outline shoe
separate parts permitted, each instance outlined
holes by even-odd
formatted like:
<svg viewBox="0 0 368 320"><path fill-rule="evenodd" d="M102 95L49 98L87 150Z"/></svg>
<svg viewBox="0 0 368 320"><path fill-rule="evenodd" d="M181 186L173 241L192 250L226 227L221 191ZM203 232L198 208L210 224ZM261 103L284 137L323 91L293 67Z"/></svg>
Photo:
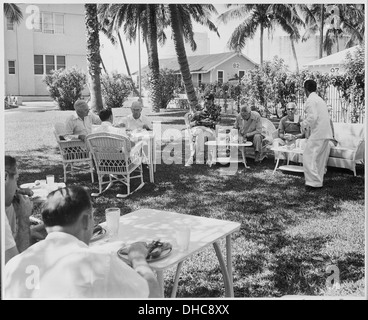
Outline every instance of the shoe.
<svg viewBox="0 0 368 320"><path fill-rule="evenodd" d="M321 189L324 187L315 187L307 185L305 185L305 191L310 192L316 191Z"/></svg>

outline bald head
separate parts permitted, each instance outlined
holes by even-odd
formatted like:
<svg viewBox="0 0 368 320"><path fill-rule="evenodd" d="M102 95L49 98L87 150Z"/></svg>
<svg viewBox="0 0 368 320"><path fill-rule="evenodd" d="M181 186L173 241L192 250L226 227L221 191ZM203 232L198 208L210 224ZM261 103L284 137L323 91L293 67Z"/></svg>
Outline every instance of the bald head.
<svg viewBox="0 0 368 320"><path fill-rule="evenodd" d="M74 108L78 116L82 119L88 115L89 111L89 107L86 101L82 100L77 100L74 104Z"/></svg>
<svg viewBox="0 0 368 320"><path fill-rule="evenodd" d="M248 120L250 118L251 114L251 107L246 105L242 105L240 111L241 116L244 120Z"/></svg>
<svg viewBox="0 0 368 320"><path fill-rule="evenodd" d="M132 114L134 119L138 119L141 115L141 110L142 112L143 105L141 101L134 101L131 106L131 108Z"/></svg>

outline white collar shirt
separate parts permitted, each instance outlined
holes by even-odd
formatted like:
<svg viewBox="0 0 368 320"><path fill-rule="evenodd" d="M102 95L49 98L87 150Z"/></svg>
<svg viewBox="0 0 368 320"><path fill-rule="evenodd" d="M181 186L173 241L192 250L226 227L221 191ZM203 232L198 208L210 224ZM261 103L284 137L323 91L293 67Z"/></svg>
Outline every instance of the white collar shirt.
<svg viewBox="0 0 368 320"><path fill-rule="evenodd" d="M96 252L92 250L83 242L71 235L63 232L52 232L43 240L33 245L23 252L13 258L6 264L4 272L4 296L9 299L20 298L75 299L98 298L147 298L149 293L148 282L124 262L117 257L116 252Z"/></svg>
<svg viewBox="0 0 368 320"><path fill-rule="evenodd" d="M68 117L65 124L65 133L64 137L68 139L78 139L79 134L80 135L87 135L91 133L92 131L92 125L100 125L101 121L99 117L93 113L89 112L89 113L83 120L75 113Z"/></svg>
<svg viewBox="0 0 368 320"><path fill-rule="evenodd" d="M145 116L141 114L141 115L138 119L134 119L133 115L130 115L126 117L123 121L125 123L126 127L126 129L131 130L142 129L145 124L151 131L152 129L152 124L150 120Z"/></svg>

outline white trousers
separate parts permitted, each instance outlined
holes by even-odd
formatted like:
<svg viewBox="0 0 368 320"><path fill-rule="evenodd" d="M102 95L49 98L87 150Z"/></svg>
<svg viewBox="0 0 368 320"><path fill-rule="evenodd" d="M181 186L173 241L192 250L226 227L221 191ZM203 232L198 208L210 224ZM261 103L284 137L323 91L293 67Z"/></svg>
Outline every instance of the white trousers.
<svg viewBox="0 0 368 320"><path fill-rule="evenodd" d="M305 181L306 185L314 187L323 187L323 178L325 173L331 146L330 140L312 140L308 139L304 150L303 157L303 165Z"/></svg>

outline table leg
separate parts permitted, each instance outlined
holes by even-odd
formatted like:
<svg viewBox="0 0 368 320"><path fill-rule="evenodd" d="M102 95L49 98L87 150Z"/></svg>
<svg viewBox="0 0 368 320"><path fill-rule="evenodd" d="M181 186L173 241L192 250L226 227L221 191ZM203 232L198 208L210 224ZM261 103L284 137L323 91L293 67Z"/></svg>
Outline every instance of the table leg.
<svg viewBox="0 0 368 320"><path fill-rule="evenodd" d="M160 271L156 271L157 275L157 278L159 286L161 290L162 297L164 297L164 283L163 272L161 269Z"/></svg>
<svg viewBox="0 0 368 320"><path fill-rule="evenodd" d="M232 264L232 257L231 240L231 236L229 235L227 236L226 237L226 246L227 264L227 268L229 276L230 292L231 294L232 292L232 297L234 296L233 287L233 283Z"/></svg>
<svg viewBox="0 0 368 320"><path fill-rule="evenodd" d="M173 288L172 289L171 298L175 298L176 296L178 285L179 277L181 269L183 262L182 260L178 265L177 268L175 276Z"/></svg>
<svg viewBox="0 0 368 320"><path fill-rule="evenodd" d="M245 147L241 147L241 151L244 165L246 169L248 169L251 167L247 166L247 165L245 153Z"/></svg>
<svg viewBox="0 0 368 320"><path fill-rule="evenodd" d="M223 258L221 251L217 242L214 242L213 245L219 262L222 272L224 281L225 291L225 297L233 297L234 295L233 289L232 286L232 282L230 281L229 270L228 270Z"/></svg>
<svg viewBox="0 0 368 320"><path fill-rule="evenodd" d="M277 168L279 163L279 159L280 159L278 155L275 167L273 173L274 174Z"/></svg>

